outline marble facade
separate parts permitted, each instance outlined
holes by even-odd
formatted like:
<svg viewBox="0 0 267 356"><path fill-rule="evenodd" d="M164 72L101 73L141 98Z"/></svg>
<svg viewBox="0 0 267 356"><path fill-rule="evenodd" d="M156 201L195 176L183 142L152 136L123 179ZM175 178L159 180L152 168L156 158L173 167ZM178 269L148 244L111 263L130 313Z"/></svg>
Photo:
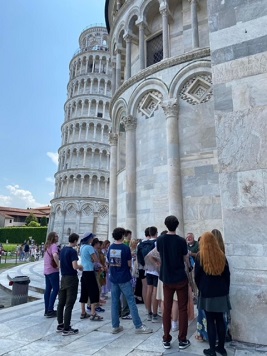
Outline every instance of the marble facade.
<svg viewBox="0 0 267 356"><path fill-rule="evenodd" d="M266 27L267 15L267 5L265 0L250 3L242 1L224 2L217 0L208 2L209 16L211 58L214 89L214 102L217 144L221 202L224 234L232 276L231 293L232 309L232 327L234 337L239 340L257 344L267 344L266 338L267 322L267 260L265 252L267 238L266 231L267 205L267 158L266 154L267 144L267 123L266 119L267 107L266 85L267 81L267 31Z"/></svg>

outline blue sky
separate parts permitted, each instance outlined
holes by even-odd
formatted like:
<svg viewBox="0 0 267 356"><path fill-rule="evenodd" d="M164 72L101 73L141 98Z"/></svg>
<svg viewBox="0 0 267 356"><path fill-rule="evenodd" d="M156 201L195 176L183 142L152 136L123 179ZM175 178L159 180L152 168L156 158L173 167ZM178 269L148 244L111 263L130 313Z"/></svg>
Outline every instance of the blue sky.
<svg viewBox="0 0 267 356"><path fill-rule="evenodd" d="M61 128L64 118L64 112L63 108L66 98L69 75L69 63L73 55L78 48L78 38L84 28L95 23L104 23L104 0L1 0L0 5L0 51L1 57L0 76L1 80L0 91L0 206L18 207L19 208L36 207L50 204L54 191L54 175L57 170L57 151L61 144Z"/></svg>

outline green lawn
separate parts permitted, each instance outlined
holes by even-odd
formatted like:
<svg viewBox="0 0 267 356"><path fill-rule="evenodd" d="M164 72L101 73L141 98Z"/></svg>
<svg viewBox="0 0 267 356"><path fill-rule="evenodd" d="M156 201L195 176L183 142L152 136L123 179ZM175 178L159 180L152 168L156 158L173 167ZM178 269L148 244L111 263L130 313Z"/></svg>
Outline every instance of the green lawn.
<svg viewBox="0 0 267 356"><path fill-rule="evenodd" d="M16 266L19 264L11 263L3 263L3 260L1 264L0 262L0 271L6 269L8 269Z"/></svg>

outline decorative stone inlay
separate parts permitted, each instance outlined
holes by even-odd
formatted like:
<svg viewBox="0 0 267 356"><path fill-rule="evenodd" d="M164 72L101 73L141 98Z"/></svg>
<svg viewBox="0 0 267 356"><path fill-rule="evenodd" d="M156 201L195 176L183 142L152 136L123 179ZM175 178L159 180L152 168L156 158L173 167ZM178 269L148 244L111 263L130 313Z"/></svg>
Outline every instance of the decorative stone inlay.
<svg viewBox="0 0 267 356"><path fill-rule="evenodd" d="M210 99L213 94L212 89L212 80L211 75L199 75L199 76L191 78L183 87L180 93L180 97L184 100L193 105L194 105L206 102Z"/></svg>
<svg viewBox="0 0 267 356"><path fill-rule="evenodd" d="M122 122L124 125L126 131L129 130L135 130L137 125L137 119L135 118L131 115L130 115L126 117L123 117Z"/></svg>
<svg viewBox="0 0 267 356"><path fill-rule="evenodd" d="M91 206L88 205L86 206L82 209L82 215L88 216L93 214L93 210Z"/></svg>
<svg viewBox="0 0 267 356"><path fill-rule="evenodd" d="M102 218L105 218L108 214L108 208L106 206L102 206L100 209L99 214Z"/></svg>
<svg viewBox="0 0 267 356"><path fill-rule="evenodd" d="M71 205L67 207L67 213L66 211L67 215L74 216L76 214L76 210L74 206L72 205Z"/></svg>
<svg viewBox="0 0 267 356"><path fill-rule="evenodd" d="M152 91L145 95L140 102L139 106L138 107L139 112L141 112L148 118L149 118L154 115L154 113L158 108L163 96L162 95L160 92L156 91Z"/></svg>

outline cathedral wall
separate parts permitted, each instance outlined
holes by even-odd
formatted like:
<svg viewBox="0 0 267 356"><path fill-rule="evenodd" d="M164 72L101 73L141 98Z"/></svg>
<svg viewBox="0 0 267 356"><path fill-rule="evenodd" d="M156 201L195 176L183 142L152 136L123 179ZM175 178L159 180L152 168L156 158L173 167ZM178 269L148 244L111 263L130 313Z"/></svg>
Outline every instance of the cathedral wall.
<svg viewBox="0 0 267 356"><path fill-rule="evenodd" d="M252 2L237 0L233 2L223 2L219 0L209 0L210 41L212 57L212 66L214 85L214 99L218 153L223 222L227 253L231 270L232 333L234 338L240 341L266 345L267 316L267 280L266 276L267 266L266 248L267 244L266 224L267 210L267 123L266 119L267 107L266 85L267 81L267 9L265 0L260 0Z"/></svg>

